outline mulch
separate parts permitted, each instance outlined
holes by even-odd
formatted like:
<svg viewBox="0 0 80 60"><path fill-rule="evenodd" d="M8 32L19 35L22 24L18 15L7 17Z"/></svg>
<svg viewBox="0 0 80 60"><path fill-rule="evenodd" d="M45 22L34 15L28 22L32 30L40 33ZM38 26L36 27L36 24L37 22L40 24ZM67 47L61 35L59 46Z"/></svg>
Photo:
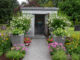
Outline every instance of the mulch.
<svg viewBox="0 0 80 60"><path fill-rule="evenodd" d="M6 58L6 57L4 53L1 57L0 55L0 60L12 60L14 59L10 59ZM21 58L20 60L22 60Z"/></svg>

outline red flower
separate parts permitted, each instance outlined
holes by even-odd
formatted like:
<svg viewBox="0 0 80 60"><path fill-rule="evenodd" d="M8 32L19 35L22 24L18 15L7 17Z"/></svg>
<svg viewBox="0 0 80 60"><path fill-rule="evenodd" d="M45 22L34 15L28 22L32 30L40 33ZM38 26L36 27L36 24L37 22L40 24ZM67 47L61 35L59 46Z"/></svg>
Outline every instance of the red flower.
<svg viewBox="0 0 80 60"><path fill-rule="evenodd" d="M26 38L23 39L26 40Z"/></svg>

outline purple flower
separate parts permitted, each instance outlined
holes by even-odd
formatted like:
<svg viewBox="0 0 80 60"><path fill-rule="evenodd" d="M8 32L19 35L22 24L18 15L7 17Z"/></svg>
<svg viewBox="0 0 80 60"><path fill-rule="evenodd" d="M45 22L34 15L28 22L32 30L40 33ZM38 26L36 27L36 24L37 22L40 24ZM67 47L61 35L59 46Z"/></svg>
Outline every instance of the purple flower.
<svg viewBox="0 0 80 60"><path fill-rule="evenodd" d="M63 46L63 44L61 43L58 44L61 46Z"/></svg>
<svg viewBox="0 0 80 60"><path fill-rule="evenodd" d="M1 32L0 35L1 37Z"/></svg>
<svg viewBox="0 0 80 60"><path fill-rule="evenodd" d="M15 43L13 46L17 46Z"/></svg>

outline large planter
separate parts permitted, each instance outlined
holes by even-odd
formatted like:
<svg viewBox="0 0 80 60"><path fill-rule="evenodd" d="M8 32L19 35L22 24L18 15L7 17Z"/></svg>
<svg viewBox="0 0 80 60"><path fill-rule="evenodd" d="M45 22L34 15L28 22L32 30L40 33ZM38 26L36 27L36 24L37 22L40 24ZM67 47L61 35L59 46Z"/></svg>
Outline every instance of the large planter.
<svg viewBox="0 0 80 60"><path fill-rule="evenodd" d="M13 47L16 43L16 45L24 44L24 34L19 34L21 35L11 35L10 37Z"/></svg>
<svg viewBox="0 0 80 60"><path fill-rule="evenodd" d="M66 37L58 36L53 35L53 38L55 42L62 43L64 44L65 42Z"/></svg>
<svg viewBox="0 0 80 60"><path fill-rule="evenodd" d="M74 27L76 28L73 30L77 31L80 31L80 25L75 25Z"/></svg>

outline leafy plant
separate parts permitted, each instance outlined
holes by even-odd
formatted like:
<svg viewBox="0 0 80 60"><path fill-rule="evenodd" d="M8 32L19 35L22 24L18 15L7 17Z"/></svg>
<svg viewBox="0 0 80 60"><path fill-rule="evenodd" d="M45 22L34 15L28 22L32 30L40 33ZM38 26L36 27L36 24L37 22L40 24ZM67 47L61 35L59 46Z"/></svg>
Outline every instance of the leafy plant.
<svg viewBox="0 0 80 60"><path fill-rule="evenodd" d="M52 56L52 60L67 60L67 56L64 51L60 50L58 51Z"/></svg>
<svg viewBox="0 0 80 60"><path fill-rule="evenodd" d="M65 29L65 27L67 27L71 25L71 22L68 20L69 19L64 16L57 16L53 14L51 14L48 21L49 26L53 28L53 30L57 30L55 29L60 28Z"/></svg>
<svg viewBox="0 0 80 60"><path fill-rule="evenodd" d="M80 56L78 54L74 53L72 53L72 60L80 60L79 58Z"/></svg>
<svg viewBox="0 0 80 60"><path fill-rule="evenodd" d="M6 34L1 34L0 37L0 52L3 52L4 53L8 51L9 49L10 51L11 46L11 42L8 35L7 37Z"/></svg>
<svg viewBox="0 0 80 60"><path fill-rule="evenodd" d="M78 24L80 20L79 17L80 19L80 8L76 8L80 6L80 1L78 0L65 0L65 2L60 2L59 5L58 5L61 11L69 16L71 21L73 21L74 24L74 21L78 20Z"/></svg>
<svg viewBox="0 0 80 60"><path fill-rule="evenodd" d="M25 32L21 29L15 28L12 30L12 34L15 35L23 34Z"/></svg>
<svg viewBox="0 0 80 60"><path fill-rule="evenodd" d="M57 29L53 31L53 34L57 36L66 36L67 34L66 30L65 30L61 28L57 28Z"/></svg>
<svg viewBox="0 0 80 60"><path fill-rule="evenodd" d="M71 41L69 38L68 42L65 42L65 46L67 50L68 53L71 54L73 53L80 54L80 35L76 34L72 34L71 37Z"/></svg>
<svg viewBox="0 0 80 60"><path fill-rule="evenodd" d="M24 57L25 55L21 53L19 52L21 51L17 51L11 50L13 51L9 51L6 53L6 57L10 59L14 59L12 60L16 59L19 60L19 59Z"/></svg>
<svg viewBox="0 0 80 60"><path fill-rule="evenodd" d="M10 22L11 28L16 28L21 29L25 31L28 31L30 26L30 22L31 18L28 17L28 18L20 16L21 17L13 17L13 20Z"/></svg>
<svg viewBox="0 0 80 60"><path fill-rule="evenodd" d="M6 57L10 59L12 59L15 60L13 59L19 60L19 59L24 57L26 53L27 49L28 48L24 47L24 44L16 45L15 43L14 47L11 48L11 51L9 51L6 53Z"/></svg>
<svg viewBox="0 0 80 60"><path fill-rule="evenodd" d="M2 56L3 52L0 52L0 56Z"/></svg>

